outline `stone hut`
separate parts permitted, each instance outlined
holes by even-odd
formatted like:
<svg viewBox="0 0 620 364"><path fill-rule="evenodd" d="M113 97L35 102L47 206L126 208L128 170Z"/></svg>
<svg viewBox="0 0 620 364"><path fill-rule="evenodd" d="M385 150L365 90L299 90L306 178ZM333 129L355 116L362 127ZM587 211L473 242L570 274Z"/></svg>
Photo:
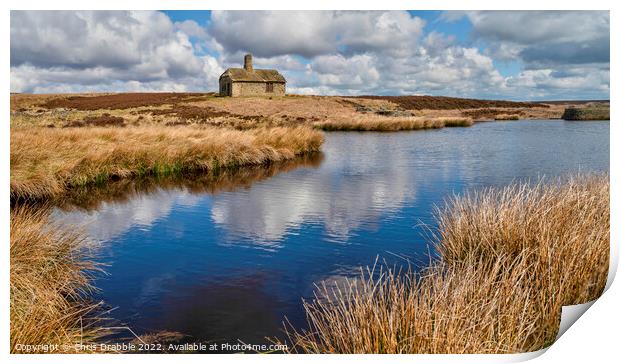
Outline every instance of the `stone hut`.
<svg viewBox="0 0 620 364"><path fill-rule="evenodd" d="M252 54L247 54L244 58L244 68L229 68L219 77L219 92L220 96L282 96L285 94L286 80L277 70L267 69L254 69L252 63Z"/></svg>

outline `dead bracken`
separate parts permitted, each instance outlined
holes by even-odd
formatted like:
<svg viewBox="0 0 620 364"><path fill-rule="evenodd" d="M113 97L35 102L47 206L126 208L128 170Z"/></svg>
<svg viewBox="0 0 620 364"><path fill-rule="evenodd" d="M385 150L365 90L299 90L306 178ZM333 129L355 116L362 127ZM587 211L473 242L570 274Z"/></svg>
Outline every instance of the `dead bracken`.
<svg viewBox="0 0 620 364"><path fill-rule="evenodd" d="M84 111L88 110L111 109L125 109L146 106L156 106L173 103L181 101L193 101L203 99L211 94L197 93L123 93L117 94L90 96L78 96L60 97L52 99L39 106L49 109L60 108L74 109Z"/></svg>
<svg viewBox="0 0 620 364"><path fill-rule="evenodd" d="M125 127L125 121L123 117L113 116L107 113L105 113L99 116L88 116L83 119L83 121L72 121L67 123L62 127L83 127L87 126L106 127Z"/></svg>
<svg viewBox="0 0 620 364"><path fill-rule="evenodd" d="M368 95L366 96L360 96L357 98L370 99L387 100L397 104L401 107L408 110L435 109L464 109L481 108L498 107L502 108L511 107L536 107L547 108L548 106L540 103L522 102L495 100L484 100L435 96L382 96Z"/></svg>
<svg viewBox="0 0 620 364"><path fill-rule="evenodd" d="M220 117L234 116L230 113L225 111L218 111L211 107L202 107L187 105L173 105L172 108L164 109L144 110L143 112L149 112L153 115L173 115L185 120L207 120Z"/></svg>

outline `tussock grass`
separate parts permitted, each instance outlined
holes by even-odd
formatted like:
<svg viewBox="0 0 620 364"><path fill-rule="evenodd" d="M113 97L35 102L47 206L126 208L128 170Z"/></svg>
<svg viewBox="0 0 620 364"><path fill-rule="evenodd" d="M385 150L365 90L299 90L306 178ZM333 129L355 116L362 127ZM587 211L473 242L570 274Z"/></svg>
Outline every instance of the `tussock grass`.
<svg viewBox="0 0 620 364"><path fill-rule="evenodd" d="M54 352L79 352L72 345L80 343L89 344L109 333L104 329L99 328L98 305L88 303L87 297L92 291L91 276L99 267L91 261L84 237L80 233L69 231L48 224L47 216L44 210L33 210L27 207L17 207L11 210L10 233L10 336L11 353L27 353L21 345L60 345ZM33 352L45 352L44 346Z"/></svg>
<svg viewBox="0 0 620 364"><path fill-rule="evenodd" d="M499 114L494 117L494 119L497 121L506 121L519 120L519 115L515 114Z"/></svg>
<svg viewBox="0 0 620 364"><path fill-rule="evenodd" d="M462 197L452 199L444 209L438 212L439 231L437 247L443 260L449 262L460 262L471 255L493 261L499 254L514 257L525 251L532 252L530 256L532 265L539 263L542 271L531 270L531 273L547 280L551 293L562 297L559 303L563 305L583 303L597 298L602 292L606 282L609 259L609 181L606 175L575 176L563 182L539 183L533 186L518 184L499 189L493 189L467 194Z"/></svg>
<svg viewBox="0 0 620 364"><path fill-rule="evenodd" d="M454 198L438 214L439 227L435 239L440 258L420 273L370 269L358 279L330 288L325 284L317 290L315 300L304 303L310 329L299 331L287 327L292 351L324 353L508 353L532 351L550 345L557 335L562 305L583 303L600 297L606 283L609 260L609 182L607 176L577 176L566 181L535 185L517 184L498 189L489 189Z"/></svg>
<svg viewBox="0 0 620 364"><path fill-rule="evenodd" d="M354 119L349 119L331 120L313 123L316 128L326 131L383 131L385 132L407 130L434 129L446 127L464 127L473 125L472 119L468 118L424 118L408 117L404 118L400 117L361 116Z"/></svg>
<svg viewBox="0 0 620 364"><path fill-rule="evenodd" d="M74 187L105 183L110 180L146 176L157 176L197 172L216 172L223 168L236 168L244 166L261 165L287 160L306 153L318 151L323 141L323 136L320 132L307 127L258 129L243 131L209 128L180 127L170 128L161 126L155 127L101 128L11 128L11 200L43 199L59 195Z"/></svg>

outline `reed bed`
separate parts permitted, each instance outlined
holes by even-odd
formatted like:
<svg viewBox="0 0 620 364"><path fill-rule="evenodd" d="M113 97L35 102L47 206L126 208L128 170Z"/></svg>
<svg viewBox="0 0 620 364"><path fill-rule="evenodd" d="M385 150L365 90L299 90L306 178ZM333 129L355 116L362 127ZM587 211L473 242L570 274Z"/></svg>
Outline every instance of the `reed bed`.
<svg viewBox="0 0 620 364"><path fill-rule="evenodd" d="M246 131L210 128L149 126L145 127L107 128L38 128L32 127L12 128L10 162L11 178L10 191L12 200L39 200L61 195L71 188L105 183L110 180L146 176L159 176L197 172L215 172L223 168L235 168L268 164L291 159L302 154L318 151L323 141L322 133L309 127L257 129Z"/></svg>
<svg viewBox="0 0 620 364"><path fill-rule="evenodd" d="M609 182L607 176L575 176L567 180L533 185L516 184L503 188L482 190L449 200L446 207L437 211L439 226L434 238L440 258L421 272L368 269L361 277L330 288L325 283L318 288L313 301L304 303L309 329L299 331L287 325L290 352L331 353L513 353L537 350L552 344L557 334L562 305L579 304L598 298L605 288L609 261Z"/></svg>
<svg viewBox="0 0 620 364"><path fill-rule="evenodd" d="M403 117L361 116L353 119L344 119L323 121L314 123L315 128L327 131L375 131L388 132L409 130L434 129L448 127L465 127L473 125L472 118L429 118Z"/></svg>
<svg viewBox="0 0 620 364"><path fill-rule="evenodd" d="M494 120L499 121L510 121L519 120L519 115L517 114L499 114L494 117Z"/></svg>
<svg viewBox="0 0 620 364"><path fill-rule="evenodd" d="M462 261L471 255L493 261L497 255L517 256L524 251L532 251L531 264L541 263L542 271L531 270L532 274L545 278L552 294L561 296L560 305L583 303L598 298L605 287L609 262L609 232L610 228L609 201L609 181L606 175L588 176L576 176L562 182L557 181L547 184L540 182L533 186L526 184L516 184L500 189L489 189L464 195L450 200L446 208L438 211L439 232L436 246L443 260L450 263Z"/></svg>
<svg viewBox="0 0 620 364"><path fill-rule="evenodd" d="M41 353L45 352L64 353L91 351L78 349L75 344L89 345L109 332L100 327L99 305L88 302L88 296L94 288L91 286L92 274L100 268L91 260L91 252L84 237L78 232L68 231L57 226L49 225L45 210L36 210L26 207L17 207L11 210L10 225L10 353Z"/></svg>

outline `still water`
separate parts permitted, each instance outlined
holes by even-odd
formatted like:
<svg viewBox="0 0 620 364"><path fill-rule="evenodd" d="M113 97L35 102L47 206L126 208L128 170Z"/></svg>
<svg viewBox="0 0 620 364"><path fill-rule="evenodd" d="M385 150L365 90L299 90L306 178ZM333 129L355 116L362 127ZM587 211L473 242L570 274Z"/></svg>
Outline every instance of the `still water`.
<svg viewBox="0 0 620 364"><path fill-rule="evenodd" d="M106 264L107 275L97 279L98 297L114 308L110 315L139 334L163 330L184 333L194 341L264 343L264 336L279 336L285 315L296 326L303 327L302 298L312 298L313 284L325 280L330 284L358 274L360 266L372 265L378 256L389 264L398 264L408 258L414 265L427 260L432 251L422 224L433 225L432 207L442 204L445 198L466 190L563 175L572 172L609 171L609 122L519 121L479 123L472 127L395 133L328 133L321 154L280 166L244 171L217 179L118 188L112 197L101 194L82 206L57 208L52 215L63 223L83 226L90 236L100 243L99 259Z"/></svg>

